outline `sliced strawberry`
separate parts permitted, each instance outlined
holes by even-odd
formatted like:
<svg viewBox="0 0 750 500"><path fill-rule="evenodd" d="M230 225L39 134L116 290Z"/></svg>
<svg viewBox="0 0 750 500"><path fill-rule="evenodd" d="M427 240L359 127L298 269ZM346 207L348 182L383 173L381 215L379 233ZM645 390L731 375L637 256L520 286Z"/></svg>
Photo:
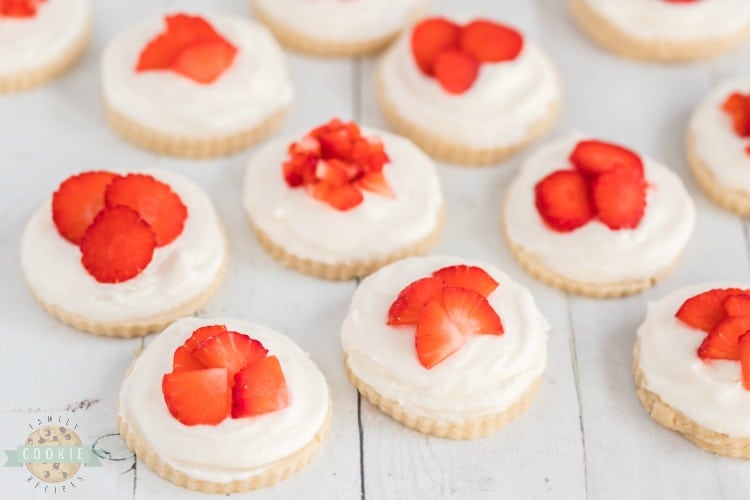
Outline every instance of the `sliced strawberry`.
<svg viewBox="0 0 750 500"><path fill-rule="evenodd" d="M185 47L178 55L171 66L174 71L201 84L210 84L217 80L231 65L237 53L237 48L226 40L218 39L214 40L196 42Z"/></svg>
<svg viewBox="0 0 750 500"><path fill-rule="evenodd" d="M739 337L738 344L739 354L741 366L743 387L747 390L750 390L750 335L744 334Z"/></svg>
<svg viewBox="0 0 750 500"><path fill-rule="evenodd" d="M320 145L321 157L324 159L336 159L346 161L350 160L354 142L362 136L358 126L352 122L347 123L337 119L333 119L329 123L318 128L312 131L311 135L316 138Z"/></svg>
<svg viewBox="0 0 750 500"><path fill-rule="evenodd" d="M403 289L389 308L387 324L392 326L401 325L415 325L418 323L420 316L425 304L430 300L440 295L443 288L443 280L433 277L427 277L413 282Z"/></svg>
<svg viewBox="0 0 750 500"><path fill-rule="evenodd" d="M350 170L349 165L341 160L333 159L327 160L319 160L316 165L315 176L318 179L336 187L344 186L349 182Z"/></svg>
<svg viewBox="0 0 750 500"><path fill-rule="evenodd" d="M177 348L175 351L173 359L173 372L199 370L208 368L191 355L192 349L184 345Z"/></svg>
<svg viewBox="0 0 750 500"><path fill-rule="evenodd" d="M104 283L118 283L134 278L151 262L156 244L156 236L150 226L132 209L122 206L107 208L99 213L83 235L80 245L82 256L81 261L85 269L98 281Z"/></svg>
<svg viewBox="0 0 750 500"><path fill-rule="evenodd" d="M382 172L371 172L361 177L357 182L357 186L364 190L372 192L388 198L395 198L395 194L393 190Z"/></svg>
<svg viewBox="0 0 750 500"><path fill-rule="evenodd" d="M554 230L562 232L572 231L586 224L596 215L592 202L586 178L579 172L571 170L558 170L549 175L535 185L535 203L538 211L543 220Z"/></svg>
<svg viewBox="0 0 750 500"><path fill-rule="evenodd" d="M738 341L739 337L750 331L750 316L732 316L724 319L714 326L698 348L698 356L702 359L715 359L740 360L740 355Z"/></svg>
<svg viewBox="0 0 750 500"><path fill-rule="evenodd" d="M442 301L446 312L451 321L456 325L463 335L484 334L500 335L505 332L500 318L485 297L473 290L455 287L444 287L442 295Z"/></svg>
<svg viewBox="0 0 750 500"><path fill-rule="evenodd" d="M315 187L313 195L316 198L327 203L334 208L341 211L347 211L361 204L364 198L360 190L356 187L352 185L334 186L324 182L320 182Z"/></svg>
<svg viewBox="0 0 750 500"><path fill-rule="evenodd" d="M276 356L269 356L250 363L236 374L232 391L233 400L231 412L233 418L239 418L259 415L279 410L289 406L291 398L281 366Z"/></svg>
<svg viewBox="0 0 750 500"><path fill-rule="evenodd" d="M524 43L522 35L514 29L491 21L478 19L472 22L462 28L459 39L459 46L461 50L471 55L478 61L495 63L505 61L514 60L521 53Z"/></svg>
<svg viewBox="0 0 750 500"><path fill-rule="evenodd" d="M116 179L106 188L105 201L107 207L126 206L137 211L140 215L151 227L156 235L157 241L157 246L161 247L174 241L182 232L188 214L187 209L178 195L166 184L157 180L150 175L138 174L130 174Z"/></svg>
<svg viewBox="0 0 750 500"><path fill-rule="evenodd" d="M178 14L165 17L166 31L158 35L148 43L141 53L135 71L163 70L171 68L177 59L179 54L189 45L207 41L220 41L224 40L207 21L197 16L191 16L184 14Z"/></svg>
<svg viewBox="0 0 750 500"><path fill-rule="evenodd" d="M36 15L39 4L45 0L0 0L0 17L5 17L24 18L33 17Z"/></svg>
<svg viewBox="0 0 750 500"><path fill-rule="evenodd" d="M500 284L481 268L475 266L457 265L443 268L433 273L433 276L438 278L444 282L445 286L454 287L458 287L473 290L487 298Z"/></svg>
<svg viewBox="0 0 750 500"><path fill-rule="evenodd" d="M244 334L231 331L224 331L201 342L192 352L193 357L207 367L218 368L226 368L229 372L229 376L233 377L241 368L251 362L266 356L268 352L261 343Z"/></svg>
<svg viewBox="0 0 750 500"><path fill-rule="evenodd" d="M430 18L422 21L413 29L411 36L411 45L412 53L419 68L426 75L430 76L434 74L434 66L437 59L438 55L447 50L457 49L461 28L453 22L443 18Z"/></svg>
<svg viewBox="0 0 750 500"><path fill-rule="evenodd" d="M230 414L232 399L227 370L223 368L206 369L165 374L162 380L162 390L166 404L171 414L184 425L217 425Z"/></svg>
<svg viewBox="0 0 750 500"><path fill-rule="evenodd" d="M723 308L725 311L727 316L750 316L750 294L743 290L743 293L728 296L723 303Z"/></svg>
<svg viewBox="0 0 750 500"><path fill-rule="evenodd" d="M415 348L419 362L425 368L430 369L460 349L466 343L466 337L448 315L440 297L436 297L427 302L424 306L417 326L415 338Z"/></svg>
<svg viewBox="0 0 750 500"><path fill-rule="evenodd" d="M381 172L386 164L390 162L390 158L385 151L383 142L376 135L371 137L363 138L354 141L351 152L351 158L360 168L363 174Z"/></svg>
<svg viewBox="0 0 750 500"><path fill-rule="evenodd" d="M181 13L164 17L168 33L183 44L187 44L199 41L203 41L223 38L206 20L199 16L194 16Z"/></svg>
<svg viewBox="0 0 750 500"><path fill-rule="evenodd" d="M291 187L296 187L306 185L315 182L316 176L317 165L319 161L319 157L304 153L298 153L290 157L283 165L283 173L286 183Z"/></svg>
<svg viewBox="0 0 750 500"><path fill-rule="evenodd" d="M104 196L107 187L118 175L110 172L102 171L91 171L72 176L65 180L54 194L52 200L52 217L60 235L72 243L78 245L86 230L91 224L96 216L105 206Z"/></svg>
<svg viewBox="0 0 750 500"><path fill-rule="evenodd" d="M449 50L440 53L435 61L434 68L435 77L446 92L453 94L462 94L472 87L478 76L480 67L479 63L473 56L459 50Z"/></svg>
<svg viewBox="0 0 750 500"><path fill-rule="evenodd" d="M644 179L627 168L618 167L611 171L603 174L594 179L592 186L592 197L599 219L612 230L627 229L632 229L638 226L645 213L647 190L647 185Z"/></svg>
<svg viewBox="0 0 750 500"><path fill-rule="evenodd" d="M742 290L734 288L727 289L713 289L691 297L682 304L675 316L688 325L692 327L706 332L710 332L714 326L727 316L724 306L725 300L731 296L741 294Z"/></svg>
<svg viewBox="0 0 750 500"><path fill-rule="evenodd" d="M741 137L746 137L750 136L750 96L735 92L729 96L723 104L722 109L732 118L732 123L735 133Z"/></svg>
<svg viewBox="0 0 750 500"><path fill-rule="evenodd" d="M570 156L570 161L579 171L588 176L596 176L611 171L616 167L624 168L632 171L640 176L643 176L644 170L643 163L640 157L635 153L628 149L618 145L595 140L586 140L578 143Z"/></svg>
<svg viewBox="0 0 750 500"><path fill-rule="evenodd" d="M177 57L183 47L183 43L166 33L165 33L157 36L147 44L140 54L136 67L136 71L140 72L144 71L169 69Z"/></svg>
<svg viewBox="0 0 750 500"><path fill-rule="evenodd" d="M210 325L201 327L195 330L189 338L185 341L184 345L191 351L197 347L200 343L209 338L217 335L228 330L225 325Z"/></svg>

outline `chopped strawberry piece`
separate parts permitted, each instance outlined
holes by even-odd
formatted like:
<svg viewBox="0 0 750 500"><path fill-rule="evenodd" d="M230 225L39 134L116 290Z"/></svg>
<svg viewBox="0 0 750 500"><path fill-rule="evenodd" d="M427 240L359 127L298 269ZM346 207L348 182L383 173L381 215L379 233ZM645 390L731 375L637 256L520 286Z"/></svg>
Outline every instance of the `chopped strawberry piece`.
<svg viewBox="0 0 750 500"><path fill-rule="evenodd" d="M471 55L458 50L448 50L440 53L435 61L434 68L435 77L446 92L453 94L461 94L471 88L478 76L480 67L479 62Z"/></svg>
<svg viewBox="0 0 750 500"><path fill-rule="evenodd" d="M315 182L317 169L318 157L305 153L297 153L290 157L283 165L283 171L284 179L290 187L297 187L313 183Z"/></svg>
<svg viewBox="0 0 750 500"><path fill-rule="evenodd" d="M750 330L750 316L732 316L724 319L714 326L698 348L698 356L702 359L713 359L740 360L740 353L738 343L738 338Z"/></svg>
<svg viewBox="0 0 750 500"><path fill-rule="evenodd" d="M220 39L223 37L202 17L184 14L175 14L164 17L168 33L182 44L185 45L195 42Z"/></svg>
<svg viewBox="0 0 750 500"><path fill-rule="evenodd" d="M392 326L401 325L416 325L418 322L425 304L431 299L440 295L444 285L441 279L434 277L426 277L413 282L402 290L390 307L388 314L388 319L387 324Z"/></svg>
<svg viewBox="0 0 750 500"><path fill-rule="evenodd" d="M552 173L535 185L535 202L538 212L547 225L556 231L569 232L588 223L596 215L592 202L586 178L580 172L569 170L559 170Z"/></svg>
<svg viewBox="0 0 750 500"><path fill-rule="evenodd" d="M744 334L739 337L738 343L738 347L741 366L742 378L743 387L747 390L750 390L750 335Z"/></svg>
<svg viewBox="0 0 750 500"><path fill-rule="evenodd" d="M579 171L588 176L596 176L611 171L616 167L624 168L632 171L642 177L644 172L643 162L639 156L631 150L615 144L607 143L595 140L586 140L578 143L570 156L570 161Z"/></svg>
<svg viewBox="0 0 750 500"><path fill-rule="evenodd" d="M266 356L268 352L259 341L255 340L244 334L231 331L226 331L217 334L203 341L194 348L192 352L193 357L207 367L218 368L226 368L229 372L230 379L245 365Z"/></svg>
<svg viewBox="0 0 750 500"><path fill-rule="evenodd" d="M45 0L0 0L0 17L25 18L36 16L38 7Z"/></svg>
<svg viewBox="0 0 750 500"><path fill-rule="evenodd" d="M442 280L445 286L452 287L459 287L475 291L485 297L488 297L500 284L481 268L475 266L457 265L443 268L433 273L433 276Z"/></svg>
<svg viewBox="0 0 750 500"><path fill-rule="evenodd" d="M723 104L722 109L732 118L732 125L735 133L741 137L750 137L750 96L735 92L729 96Z"/></svg>
<svg viewBox="0 0 750 500"><path fill-rule="evenodd" d="M199 17L182 14L177 14L165 17L166 31L158 35L148 43L141 53L136 67L136 71L163 70L171 68L181 51L187 46L198 42L218 40L224 40L205 20Z"/></svg>
<svg viewBox="0 0 750 500"><path fill-rule="evenodd" d="M104 283L118 283L134 278L151 262L156 244L156 236L147 222L143 220L137 212L125 206L117 206L112 208L106 208L99 213L83 235L80 244L82 255L81 261L85 269L98 281Z"/></svg>
<svg viewBox="0 0 750 500"><path fill-rule="evenodd" d="M157 246L161 247L174 241L182 232L188 214L187 209L178 195L166 184L157 180L151 176L142 174L128 174L111 182L107 188L105 196L105 202L107 207L126 206L138 212L143 219L150 225L156 235L157 241Z"/></svg>
<svg viewBox="0 0 750 500"><path fill-rule="evenodd" d="M192 349L184 345L177 348L175 351L173 359L173 372L199 370L208 368L192 356Z"/></svg>
<svg viewBox="0 0 750 500"><path fill-rule="evenodd" d="M195 330L189 338L185 341L184 345L192 351L194 349L202 342L223 332L227 331L226 325L210 325L201 327Z"/></svg>
<svg viewBox="0 0 750 500"><path fill-rule="evenodd" d="M224 39L196 42L182 49L172 64L172 69L178 73L191 79L199 84L210 84L217 80L233 62L238 49Z"/></svg>
<svg viewBox="0 0 750 500"><path fill-rule="evenodd" d="M319 160L316 165L315 176L318 179L336 187L345 186L349 181L350 173L348 164L340 160L334 159L327 160Z"/></svg>
<svg viewBox="0 0 750 500"><path fill-rule="evenodd" d="M627 168L618 167L611 171L600 175L593 181L592 194L593 201L600 220L612 230L627 229L632 229L638 226L645 213L647 190L647 185L644 179Z"/></svg>
<svg viewBox="0 0 750 500"><path fill-rule="evenodd" d="M136 71L140 72L144 71L169 69L172 65L183 47L183 43L166 33L159 35L150 41L148 43L140 54L136 67Z"/></svg>
<svg viewBox="0 0 750 500"><path fill-rule="evenodd" d="M436 297L427 302L424 306L418 322L415 338L415 347L420 364L425 368L430 369L456 352L465 344L466 338L448 315L440 297Z"/></svg>
<svg viewBox="0 0 750 500"><path fill-rule="evenodd" d="M514 29L491 21L481 19L473 21L462 28L459 39L459 46L461 50L471 55L478 61L494 63L516 59L523 49L524 41L522 35Z"/></svg>
<svg viewBox="0 0 750 500"><path fill-rule="evenodd" d="M742 293L727 296L723 303L723 308L727 316L750 316L750 295L746 290Z"/></svg>
<svg viewBox="0 0 750 500"><path fill-rule="evenodd" d="M418 66L424 74L430 76L434 74L434 66L439 55L444 51L458 48L459 37L461 33L461 28L453 22L443 18L429 18L419 23L413 30L411 36L411 46L413 55Z"/></svg>
<svg viewBox="0 0 750 500"><path fill-rule="evenodd" d="M78 245L85 232L99 212L104 208L105 204L104 200L106 188L118 175L110 172L102 171L91 171L72 176L65 180L54 194L52 200L52 217L60 235L72 243Z"/></svg>
<svg viewBox="0 0 750 500"><path fill-rule="evenodd" d="M215 425L221 422L230 414L232 399L227 370L223 368L211 368L199 370L177 372L164 375L162 381L162 390L166 404L171 414L179 421L185 425Z"/></svg>
<svg viewBox="0 0 750 500"><path fill-rule="evenodd" d="M682 321L692 327L706 332L710 332L716 324L723 320L727 315L724 306L726 299L731 296L741 294L742 290L734 288L727 289L713 289L691 297L682 304L675 316Z"/></svg>
<svg viewBox="0 0 750 500"><path fill-rule="evenodd" d="M250 417L280 410L289 406L291 398L281 366L276 356L269 356L249 363L235 375L232 392L233 400L231 412L233 418Z"/></svg>
<svg viewBox="0 0 750 500"><path fill-rule="evenodd" d="M382 172L372 172L367 174L366 174L357 180L357 186L363 189L383 196L389 198L395 198L395 194L384 175Z"/></svg>
<svg viewBox="0 0 750 500"><path fill-rule="evenodd" d="M314 196L318 199L327 203L334 208L341 211L347 211L361 204L363 200L363 196L360 190L352 185L334 186L325 182L320 182L315 187Z"/></svg>
<svg viewBox="0 0 750 500"><path fill-rule="evenodd" d="M500 318L485 297L473 290L455 287L444 287L442 295L442 302L449 318L458 328L463 335L485 334L501 335L505 332Z"/></svg>

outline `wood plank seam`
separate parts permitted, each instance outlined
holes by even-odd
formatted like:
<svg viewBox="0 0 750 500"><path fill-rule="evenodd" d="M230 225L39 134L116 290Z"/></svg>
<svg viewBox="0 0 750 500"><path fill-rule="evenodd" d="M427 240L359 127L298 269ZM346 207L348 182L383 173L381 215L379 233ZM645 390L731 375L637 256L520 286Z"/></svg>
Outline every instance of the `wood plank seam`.
<svg viewBox="0 0 750 500"><path fill-rule="evenodd" d="M574 378L578 412L579 416L579 425L583 458L584 485L584 489L586 500L589 496L588 485L588 471L587 454L584 421L581 388L580 377L575 334L575 329L572 315L571 298L569 293L565 293L565 299L568 323L569 348L572 368Z"/></svg>

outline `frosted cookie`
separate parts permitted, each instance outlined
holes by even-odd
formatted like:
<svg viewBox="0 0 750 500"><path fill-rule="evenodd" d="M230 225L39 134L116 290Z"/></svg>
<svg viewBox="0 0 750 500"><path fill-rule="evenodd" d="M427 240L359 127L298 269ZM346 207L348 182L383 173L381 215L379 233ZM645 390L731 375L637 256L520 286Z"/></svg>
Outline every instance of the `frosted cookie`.
<svg viewBox="0 0 750 500"><path fill-rule="evenodd" d="M255 16L268 27L282 44L294 50L314 55L325 56L354 56L376 52L390 43L404 27L408 25L427 9L428 0L250 0Z"/></svg>
<svg viewBox="0 0 750 500"><path fill-rule="evenodd" d="M310 462L318 450L329 428L332 410L327 382L309 355L283 334L266 327L232 319L218 320L183 318L174 323L155 338L132 364L122 383L118 400L118 428L128 447L157 474L181 487L204 492L229 494L270 486L291 475Z"/></svg>
<svg viewBox="0 0 750 500"><path fill-rule="evenodd" d="M750 33L750 4L744 0L568 0L569 11L583 32L603 47L619 55L630 58L666 62L689 61L713 57L728 51L742 43Z"/></svg>
<svg viewBox="0 0 750 500"><path fill-rule="evenodd" d="M462 25L446 18L434 17L423 20L402 36L384 56L377 73L377 92L383 114L392 127L401 134L411 139L433 157L461 164L488 164L495 163L524 148L548 130L557 116L561 95L557 73L551 61L543 51L516 29L493 21L480 19Z"/></svg>
<svg viewBox="0 0 750 500"><path fill-rule="evenodd" d="M541 281L568 292L600 298L623 296L641 292L668 275L676 265L693 233L696 219L694 204L678 176L665 166L621 146L594 139L572 136L544 146L526 160L508 190L502 217L506 240L513 255L525 270Z"/></svg>
<svg viewBox="0 0 750 500"><path fill-rule="evenodd" d="M88 44L91 20L90 9L86 0L0 0L0 94L24 90L44 84L67 70L81 55Z"/></svg>
<svg viewBox="0 0 750 500"><path fill-rule="evenodd" d="M698 446L714 453L733 457L750 458L750 426L745 416L750 409L750 306L750 293L747 284L723 284L696 285L681 289L649 305L645 320L637 331L638 339L635 347L633 368L637 389L636 393L647 412L661 425L678 432Z"/></svg>
<svg viewBox="0 0 750 500"><path fill-rule="evenodd" d="M341 337L348 376L363 396L397 421L423 433L455 439L472 439L493 433L530 408L547 362L546 348L548 324L537 308L530 293L496 268L488 264L454 257L431 256L405 259L383 268L364 280L356 291L341 329Z"/></svg>
<svg viewBox="0 0 750 500"><path fill-rule="evenodd" d="M407 256L426 254L434 246L442 231L444 204L440 182L433 162L408 140L385 132L360 128L357 124L333 120L298 139L277 140L263 146L250 161L245 177L244 204L250 222L260 242L271 255L286 266L322 278L343 280L366 275L388 263Z"/></svg>
<svg viewBox="0 0 750 500"><path fill-rule="evenodd" d="M208 196L193 182L177 174L161 170L125 173L98 171L86 172L67 178L52 196L36 211L27 224L21 239L21 267L32 294L52 316L80 330L101 335L131 337L158 331L179 317L192 314L204 304L218 287L223 276L227 253L227 246L222 226Z"/></svg>
<svg viewBox="0 0 750 500"><path fill-rule="evenodd" d="M265 28L247 19L219 15L203 16L178 13L150 18L118 36L107 45L102 57L102 84L107 118L114 130L131 142L159 153L195 158L209 157L229 154L245 148L270 135L280 124L292 101L293 91L288 77L284 55L275 40Z"/></svg>

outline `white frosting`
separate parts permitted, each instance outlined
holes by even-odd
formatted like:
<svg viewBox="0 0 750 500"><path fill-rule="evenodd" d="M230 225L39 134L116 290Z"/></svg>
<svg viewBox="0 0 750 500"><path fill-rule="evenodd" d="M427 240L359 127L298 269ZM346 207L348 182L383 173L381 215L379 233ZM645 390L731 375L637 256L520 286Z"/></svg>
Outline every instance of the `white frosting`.
<svg viewBox="0 0 750 500"><path fill-rule="evenodd" d="M117 284L100 283L86 271L81 262L80 248L64 239L58 232L52 218L51 198L40 207L28 222L21 239L21 264L28 284L43 302L95 321L114 322L144 319L179 307L206 291L215 281L225 262L227 249L221 224L209 198L197 185L183 176L162 170L141 170L168 184L180 196L188 211L183 231L173 242L154 251L153 259L143 271L133 279Z"/></svg>
<svg viewBox="0 0 750 500"><path fill-rule="evenodd" d="M123 382L119 397L119 416L151 446L160 459L178 470L196 479L222 483L244 479L261 473L268 467L301 449L312 440L321 429L329 410L329 395L326 380L309 355L286 336L266 327L230 319L182 318L153 339L137 360L130 373ZM262 415L235 419L229 417L217 425L186 426L173 417L167 408L161 388L163 375L172 372L173 353L198 327L224 323L229 330L243 333L261 342L268 351L279 359L289 391L291 403L287 408Z"/></svg>
<svg viewBox="0 0 750 500"><path fill-rule="evenodd" d="M64 55L88 30L90 22L90 10L86 0L47 0L39 5L36 16L27 18L0 17L0 75L6 75L34 69L48 65Z"/></svg>
<svg viewBox="0 0 750 500"><path fill-rule="evenodd" d="M690 122L688 140L692 141L700 160L714 175L719 184L729 189L739 189L750 193L750 156L745 151L750 144L750 138L743 138L737 135L733 129L731 116L722 109L723 104L729 95L735 92L746 94L750 93L750 78L738 78L721 84L710 93L698 107Z"/></svg>
<svg viewBox="0 0 750 500"><path fill-rule="evenodd" d="M377 39L396 34L426 8L428 0L254 0L257 6L277 23L284 25L296 33L313 39L333 42L352 43Z"/></svg>
<svg viewBox="0 0 750 500"><path fill-rule="evenodd" d="M707 334L684 323L674 316L685 300L700 293L716 288L749 288L748 284L728 283L712 283L692 286L678 290L656 302L649 304L646 319L637 331L640 342L640 367L645 376L644 384L648 390L657 394L666 403L680 411L703 427L735 437L750 438L750 420L745 417L750 414L750 392L744 388L741 382L741 367L739 361L713 360L704 362L697 355L697 350Z"/></svg>
<svg viewBox="0 0 750 500"><path fill-rule="evenodd" d="M692 3L679 4L667 2L663 0L583 0L591 7L624 32L632 37L645 40L667 40L690 41L729 37L747 28L750 24L750 3L745 0L702 0Z"/></svg>
<svg viewBox="0 0 750 500"><path fill-rule="evenodd" d="M685 248L693 232L696 218L694 204L678 176L668 168L648 158L642 157L648 189L646 211L637 228L613 231L596 219L571 232L556 232L545 224L535 205L535 185L554 170L573 168L568 159L576 144L586 137L572 136L544 146L527 159L509 188L503 216L508 237L512 243L521 247L544 267L564 277L580 282L605 284L628 280L647 279L669 269Z"/></svg>
<svg viewBox="0 0 750 500"><path fill-rule="evenodd" d="M363 190L364 200L359 206L347 211L340 211L312 197L303 187L290 188L283 179L282 165L287 157L288 145L301 137L277 140L262 147L251 160L247 169L243 199L245 208L253 223L277 244L298 257L326 263L371 259L387 255L396 250L424 239L436 229L443 206L443 199L439 179L433 163L426 155L408 140L385 132L365 129L362 134L380 136L391 161L384 168L384 174L395 193L395 198L390 198Z"/></svg>
<svg viewBox="0 0 750 500"><path fill-rule="evenodd" d="M254 128L275 113L289 106L293 95L284 56L278 44L264 27L244 18L201 14L218 32L237 47L238 51L232 64L215 82L207 85L198 83L173 71L135 71L140 53L150 40L165 30L163 16L152 17L120 35L109 43L102 56L102 81L105 100L114 110L150 128L164 133L195 138L209 138Z"/></svg>
<svg viewBox="0 0 750 500"><path fill-rule="evenodd" d="M546 348L548 323L538 310L530 293L492 265L446 256L404 259L381 269L364 280L356 290L341 330L341 338L348 365L354 374L384 397L399 402L410 414L449 422L475 418L502 412L517 400L543 374L547 360ZM386 322L389 307L403 288L415 280L422 278L443 267L458 264L477 265L491 275L501 284L487 299L501 318L505 331L504 335L471 335L463 347L431 369L426 369L419 363L414 345L415 327L389 327Z"/></svg>
<svg viewBox="0 0 750 500"><path fill-rule="evenodd" d="M477 147L493 148L516 144L527 137L531 128L549 116L553 109L560 102L560 90L556 70L547 55L529 39L525 38L523 51L514 61L482 64L478 78L469 90L459 95L447 93L435 78L424 75L416 64L411 50L410 33L406 33L394 45L384 57L379 70L379 79L386 97L406 119L432 134L452 142Z"/></svg>

